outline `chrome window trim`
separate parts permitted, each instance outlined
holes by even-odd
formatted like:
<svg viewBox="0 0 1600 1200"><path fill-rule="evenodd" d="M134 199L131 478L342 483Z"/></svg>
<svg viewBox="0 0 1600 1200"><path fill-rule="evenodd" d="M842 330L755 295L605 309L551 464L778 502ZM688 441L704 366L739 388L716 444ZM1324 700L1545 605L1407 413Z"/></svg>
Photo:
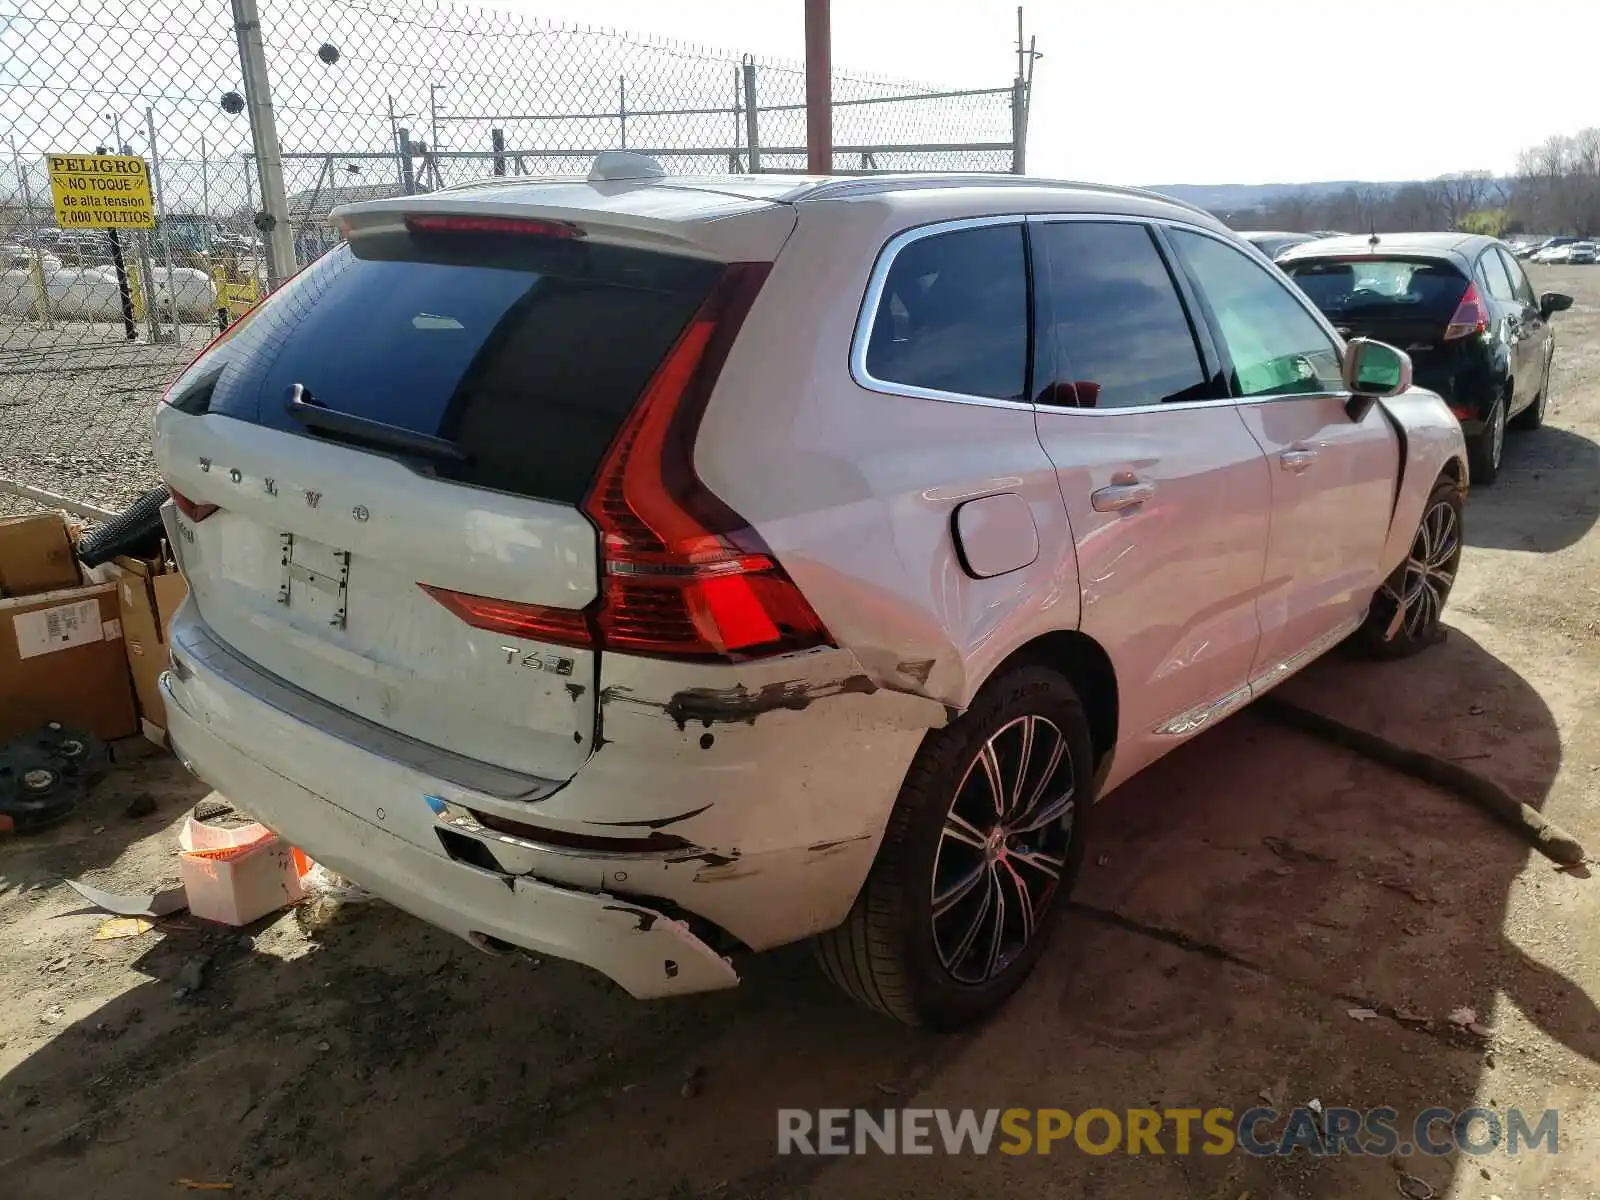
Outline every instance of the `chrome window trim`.
<svg viewBox="0 0 1600 1200"><path fill-rule="evenodd" d="M855 323L849 360L851 380L865 390L880 394L997 408L1030 410L1042 414L1065 414L1095 418L1329 398L1348 400L1352 394L1345 390L1297 393L1277 393L1241 398L1230 397L1197 401L1183 401L1103 409L1061 407L942 391L877 379L867 370L866 355L886 279L896 257L907 246L926 237L973 228L1013 224L1023 226L1073 222L1118 223L1175 228L1207 236L1240 252L1248 261L1250 254L1225 235L1203 225L1165 216L1113 213L1074 212L1005 214L946 220L906 229L889 240L879 252ZM1285 276L1283 291L1306 311L1342 355L1345 343L1330 322Z"/></svg>
<svg viewBox="0 0 1600 1200"><path fill-rule="evenodd" d="M857 317L849 358L850 376L858 386L874 393L988 407L1033 411L1036 406L1029 400L1011 400L944 391L878 379L867 368L867 353L886 281L895 260L906 247L926 238L969 229L1008 225L1024 227L1026 218L1024 214L1004 214L942 221L907 229L891 238L879 252ZM1031 309L1024 314L1030 325L1033 319Z"/></svg>

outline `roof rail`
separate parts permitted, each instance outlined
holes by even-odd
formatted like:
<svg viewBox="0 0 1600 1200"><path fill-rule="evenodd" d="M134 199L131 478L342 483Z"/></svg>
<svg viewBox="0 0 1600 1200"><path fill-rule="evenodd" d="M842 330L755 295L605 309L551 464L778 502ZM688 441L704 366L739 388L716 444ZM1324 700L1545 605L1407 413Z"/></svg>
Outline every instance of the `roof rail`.
<svg viewBox="0 0 1600 1200"><path fill-rule="evenodd" d="M796 201L831 199L893 191L962 186L1028 187L1096 192L1147 199L1167 204L1215 219L1215 215L1197 204L1147 188L1017 175L971 172L967 173L882 175L834 179L811 185L799 185L791 197Z"/></svg>

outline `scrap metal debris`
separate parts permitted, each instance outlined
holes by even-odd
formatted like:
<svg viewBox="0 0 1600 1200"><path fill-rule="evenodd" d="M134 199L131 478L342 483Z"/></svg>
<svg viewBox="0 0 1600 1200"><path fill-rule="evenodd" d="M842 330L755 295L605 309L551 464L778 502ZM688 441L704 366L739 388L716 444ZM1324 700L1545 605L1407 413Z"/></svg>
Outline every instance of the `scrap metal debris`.
<svg viewBox="0 0 1600 1200"><path fill-rule="evenodd" d="M93 887L75 880L65 880L67 884L80 894L85 900L96 907L120 916L133 917L159 917L182 911L188 906L185 889L179 886L148 894L118 894Z"/></svg>

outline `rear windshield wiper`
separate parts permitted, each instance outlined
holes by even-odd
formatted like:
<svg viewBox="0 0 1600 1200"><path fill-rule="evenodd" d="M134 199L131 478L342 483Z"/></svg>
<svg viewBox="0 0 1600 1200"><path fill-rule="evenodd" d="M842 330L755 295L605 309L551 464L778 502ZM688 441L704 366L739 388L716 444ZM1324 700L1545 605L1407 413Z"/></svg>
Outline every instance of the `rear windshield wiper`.
<svg viewBox="0 0 1600 1200"><path fill-rule="evenodd" d="M377 448L393 449L419 457L452 462L467 462L471 455L457 443L372 419L323 408L302 384L296 383L290 387L285 407L292 418L308 428L332 434Z"/></svg>

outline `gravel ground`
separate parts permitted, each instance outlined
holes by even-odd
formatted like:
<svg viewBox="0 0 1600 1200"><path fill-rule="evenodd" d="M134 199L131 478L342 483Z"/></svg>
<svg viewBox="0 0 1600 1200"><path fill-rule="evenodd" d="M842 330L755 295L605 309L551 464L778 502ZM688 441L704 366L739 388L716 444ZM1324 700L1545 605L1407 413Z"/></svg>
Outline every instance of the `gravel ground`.
<svg viewBox="0 0 1600 1200"><path fill-rule="evenodd" d="M7 1197L139 1200L181 1192L184 1178L263 1197L920 1197L1044 1197L1389 1200L1392 1196L1579 1200L1600 1195L1600 895L1587 869L1563 873L1458 800L1246 711L1169 757L1095 810L1087 868L1059 937L1024 991L987 1027L948 1039L901 1029L854 1008L818 979L801 947L754 961L739 991L672 1002L638 1004L568 963L490 959L383 906L348 907L320 926L286 913L239 934L179 918L140 938L99 942L63 875L132 888L174 878L174 826L202 790L164 755L119 769L65 828L0 847L0 1173ZM1540 270L1537 285L1574 292L1578 305L1558 319L1557 389L1547 429L1510 438L1501 480L1468 500L1468 541L1445 644L1413 661L1376 667L1332 656L1285 686L1302 703L1492 777L1594 848L1600 834L1600 267ZM782 1158L775 1155L777 1107L1251 1108L1264 1092L1287 1103L1420 1108L1560 1109L1560 1153L1421 1159L1344 1158L1089 1154L1063 1142L1051 1156ZM203 988L180 996L179 973L197 959L208 964ZM157 799L154 815L127 819L122 810L142 792ZM1461 1006L1476 1011L1478 1032L1457 1030L1448 1017Z"/></svg>

